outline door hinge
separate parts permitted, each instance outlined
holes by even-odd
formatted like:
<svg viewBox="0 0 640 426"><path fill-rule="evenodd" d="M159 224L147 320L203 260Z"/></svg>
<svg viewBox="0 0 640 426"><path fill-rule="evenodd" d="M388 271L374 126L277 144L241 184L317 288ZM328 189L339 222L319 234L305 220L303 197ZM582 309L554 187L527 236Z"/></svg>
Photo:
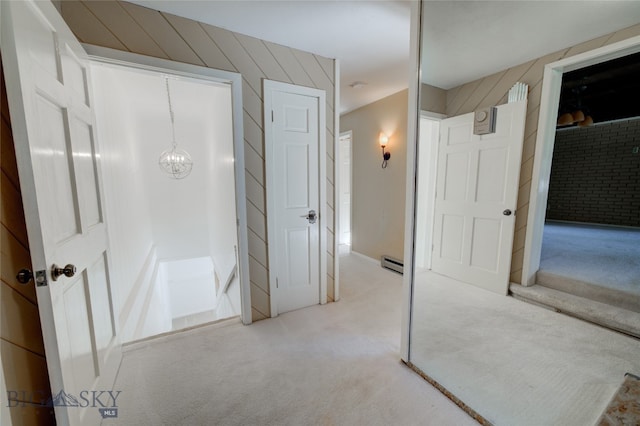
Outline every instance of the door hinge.
<svg viewBox="0 0 640 426"><path fill-rule="evenodd" d="M276 279L276 288L279 288L279 284L277 276Z"/></svg>
<svg viewBox="0 0 640 426"><path fill-rule="evenodd" d="M49 285L48 284L47 275L47 271L45 270L37 270L35 276L35 282L37 287L41 287Z"/></svg>
<svg viewBox="0 0 640 426"><path fill-rule="evenodd" d="M274 112L272 109L271 114L271 119L273 123L274 121Z"/></svg>

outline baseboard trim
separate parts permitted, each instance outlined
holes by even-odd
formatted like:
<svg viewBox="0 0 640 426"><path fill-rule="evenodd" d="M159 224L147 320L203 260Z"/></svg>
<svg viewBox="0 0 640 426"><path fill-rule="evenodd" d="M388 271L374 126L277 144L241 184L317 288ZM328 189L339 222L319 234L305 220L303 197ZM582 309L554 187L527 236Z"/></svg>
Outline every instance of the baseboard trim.
<svg viewBox="0 0 640 426"><path fill-rule="evenodd" d="M363 254L353 250L351 250L351 254L356 256L362 259L380 266L380 261Z"/></svg>

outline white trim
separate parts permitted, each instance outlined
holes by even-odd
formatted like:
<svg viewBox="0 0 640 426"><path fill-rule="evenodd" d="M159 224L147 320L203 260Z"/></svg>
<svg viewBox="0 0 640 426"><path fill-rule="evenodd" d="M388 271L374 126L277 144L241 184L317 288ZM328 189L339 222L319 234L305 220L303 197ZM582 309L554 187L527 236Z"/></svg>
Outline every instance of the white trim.
<svg viewBox="0 0 640 426"><path fill-rule="evenodd" d="M523 286L529 286L535 284L536 274L539 268L542 245L542 236L545 222L549 183L556 127L556 122L562 78L563 73L640 52L640 35L545 65L535 151L533 169L524 252L522 275L521 281Z"/></svg>
<svg viewBox="0 0 640 426"><path fill-rule="evenodd" d="M349 157L351 162L350 167L350 182L353 183L353 130L348 130L338 134L338 141L335 152L336 152L335 161L337 165L336 168L336 180L335 184L336 202L336 226L335 224L336 232L336 248L340 247L340 241L342 230L340 226L340 212L341 208L340 185L342 180L342 176L339 171L342 163L342 158L340 155L340 141L344 136L348 136L350 141L350 150ZM352 232L352 224L353 217L351 208L350 215L350 221L351 229L348 231ZM350 252L351 250L352 242L348 244Z"/></svg>
<svg viewBox="0 0 640 426"><path fill-rule="evenodd" d="M420 113L420 117L422 118L426 118L439 121L443 119L448 118L449 117L445 114L434 112L429 111L425 110L421 110Z"/></svg>
<svg viewBox="0 0 640 426"><path fill-rule="evenodd" d="M335 58L334 63L334 128L333 132L334 138L334 219L334 245L333 249L334 261L334 302L339 300L340 294L339 246L339 192L338 192L340 176L339 171L339 164L338 160L339 154L340 124L339 100L340 98L340 61Z"/></svg>
<svg viewBox="0 0 640 426"><path fill-rule="evenodd" d="M273 193L274 184L274 174L269 172L275 163L272 147L273 143L273 128L271 124L271 111L269 107L272 103L272 92L279 91L318 98L319 128L318 154L319 168L319 218L318 216L320 246L319 261L320 287L319 304L326 304L327 300L327 228L326 165L326 94L323 90L263 79L263 102L265 145L265 166L267 205L267 231L269 268L270 298L271 317L276 317L278 314L276 293L272 284L276 282L276 268L271 266L276 264L277 253L275 237L271 231L275 228L275 215L270 213L275 211L275 201L273 197L268 195Z"/></svg>
<svg viewBox="0 0 640 426"><path fill-rule="evenodd" d="M431 269L433 251L432 251L435 220L435 198L437 178L438 157L440 145L439 141L440 129L440 123L446 117L442 114L432 113L426 113L423 111L420 116L418 127L416 155L416 199L415 229L416 235L422 219L424 219L424 229L426 231L426 239L424 235L419 237L424 239L424 252L418 254L417 244L414 240L414 263L420 263L415 260L416 255L422 254L425 261L424 268ZM428 147L422 145L422 140L424 136L423 132L422 119L437 124L438 132L431 140ZM427 156L425 165L424 154ZM418 217L418 210L422 217ZM422 195L417 194L418 190Z"/></svg>
<svg viewBox="0 0 640 426"><path fill-rule="evenodd" d="M400 348L400 358L406 362L410 362L410 343L414 273L413 263L414 254L416 168L416 154L420 103L419 89L420 79L420 55L421 16L422 2L410 2L411 11L410 36L410 54L409 77L407 135L406 187L405 225L404 248L404 267L402 297L401 335Z"/></svg>
<svg viewBox="0 0 640 426"><path fill-rule="evenodd" d="M219 82L230 84L232 93L232 109L235 167L237 230L239 261L239 274L241 298L241 317L243 324L247 325L252 323L249 270L248 239L247 225L244 146L242 96L242 76L236 73L209 68L136 54L87 44L82 44L92 61L118 65L163 73L167 73L199 79Z"/></svg>

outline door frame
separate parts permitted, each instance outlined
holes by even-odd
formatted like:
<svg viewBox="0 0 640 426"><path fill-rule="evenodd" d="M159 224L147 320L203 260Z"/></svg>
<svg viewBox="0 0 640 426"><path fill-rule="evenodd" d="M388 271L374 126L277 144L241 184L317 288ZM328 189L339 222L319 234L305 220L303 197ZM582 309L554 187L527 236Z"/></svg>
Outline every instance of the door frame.
<svg viewBox="0 0 640 426"><path fill-rule="evenodd" d="M272 318L278 315L277 293L272 285L276 282L276 268L271 266L277 264L276 241L272 231L276 228L275 217L275 201L268 194L274 190L274 175L272 171L276 162L273 153L273 133L270 118L270 110L266 107L272 103L272 91L281 91L306 96L318 98L319 130L318 156L319 176L319 216L318 214L320 251L319 280L320 285L319 304L327 304L327 229L329 221L327 219L327 201L326 164L327 160L326 137L326 94L324 90L295 85L271 80L263 79L263 104L264 114L263 118L265 141L265 169L267 200L266 208L268 245L267 252L269 263L270 309Z"/></svg>
<svg viewBox="0 0 640 426"><path fill-rule="evenodd" d="M429 248L433 245L433 231L435 220L435 194L437 179L438 156L439 150L440 122L448 117L444 114L421 110L418 122L417 147L416 161L417 165L416 174L416 189L420 190L419 184L422 182L427 185L427 198L421 203L417 192L416 195L416 212L418 209L418 204L424 204L428 214L425 220L425 225L428 229L427 236L425 239L425 259L427 264L426 269L431 270L431 262L433 250ZM424 135L420 133L422 119L438 123L438 135L435 140L431 140L427 157L427 165L422 165L423 155L424 151L420 152L421 146L421 140ZM427 171L428 174L423 181L420 175L420 170ZM416 217L415 227L417 232L419 219ZM414 257L418 254L417 243L414 247L415 252ZM414 262L417 264L418 260L414 258Z"/></svg>
<svg viewBox="0 0 640 426"><path fill-rule="evenodd" d="M353 181L352 179L353 175L353 130L348 130L338 134L338 146L335 152L335 174L336 206L335 205L336 216L335 232L336 238L336 247L341 245L340 240L342 231L341 226L341 208L342 200L341 185L343 177L340 172L341 168L342 158L340 154L340 139L344 136L349 136L349 144L350 160L349 171L352 191ZM353 228L353 217L352 213L353 209L351 208L349 213L351 232ZM335 249L335 256L339 258L339 249ZM352 243L349 246L349 252L351 252ZM351 195L350 200L350 205L353 198Z"/></svg>
<svg viewBox="0 0 640 426"><path fill-rule="evenodd" d="M523 266L521 282L522 286L530 286L535 284L537 271L539 270L542 247L542 240L545 221L554 144L561 86L563 73L572 71L632 54L640 52L640 36L637 36L554 62L546 65L544 71L538 127L535 149L528 214L528 222L525 239Z"/></svg>
<svg viewBox="0 0 640 426"><path fill-rule="evenodd" d="M238 258L238 267L241 301L241 319L243 324L248 325L252 323L249 265L245 175L242 90L242 74L162 59L88 44L82 44L91 61L137 69L229 84L231 88L232 100L232 118L233 132L236 211L237 222Z"/></svg>

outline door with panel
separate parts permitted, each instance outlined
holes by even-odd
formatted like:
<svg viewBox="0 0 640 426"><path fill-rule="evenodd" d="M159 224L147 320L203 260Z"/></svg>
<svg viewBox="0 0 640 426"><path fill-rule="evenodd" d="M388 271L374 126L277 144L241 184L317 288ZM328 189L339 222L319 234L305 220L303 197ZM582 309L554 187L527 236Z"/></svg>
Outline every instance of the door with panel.
<svg viewBox="0 0 640 426"><path fill-rule="evenodd" d="M57 424L99 424L101 420L100 408L117 408L117 392L107 393L98 401L93 399L93 392L111 391L121 358L121 348L117 337L109 275L109 254L103 203L99 148L95 135L92 96L89 90L90 74L85 52L50 2L23 1L19 2L2 2L2 51L17 159L39 308Z"/></svg>
<svg viewBox="0 0 640 426"><path fill-rule="evenodd" d="M269 262L272 296L272 315L321 303L321 285L323 280L320 263L326 261L321 248L321 238L325 225L321 212L322 208L321 183L324 176L320 159L322 134L324 123L324 92L311 89L265 81L265 113L267 117L266 141L267 159L266 167L267 185L269 252Z"/></svg>
<svg viewBox="0 0 640 426"><path fill-rule="evenodd" d="M513 241L526 109L526 100L497 106L496 133L481 135L473 135L474 114L472 113L441 120L436 185L432 265L433 271L501 294L507 294Z"/></svg>

